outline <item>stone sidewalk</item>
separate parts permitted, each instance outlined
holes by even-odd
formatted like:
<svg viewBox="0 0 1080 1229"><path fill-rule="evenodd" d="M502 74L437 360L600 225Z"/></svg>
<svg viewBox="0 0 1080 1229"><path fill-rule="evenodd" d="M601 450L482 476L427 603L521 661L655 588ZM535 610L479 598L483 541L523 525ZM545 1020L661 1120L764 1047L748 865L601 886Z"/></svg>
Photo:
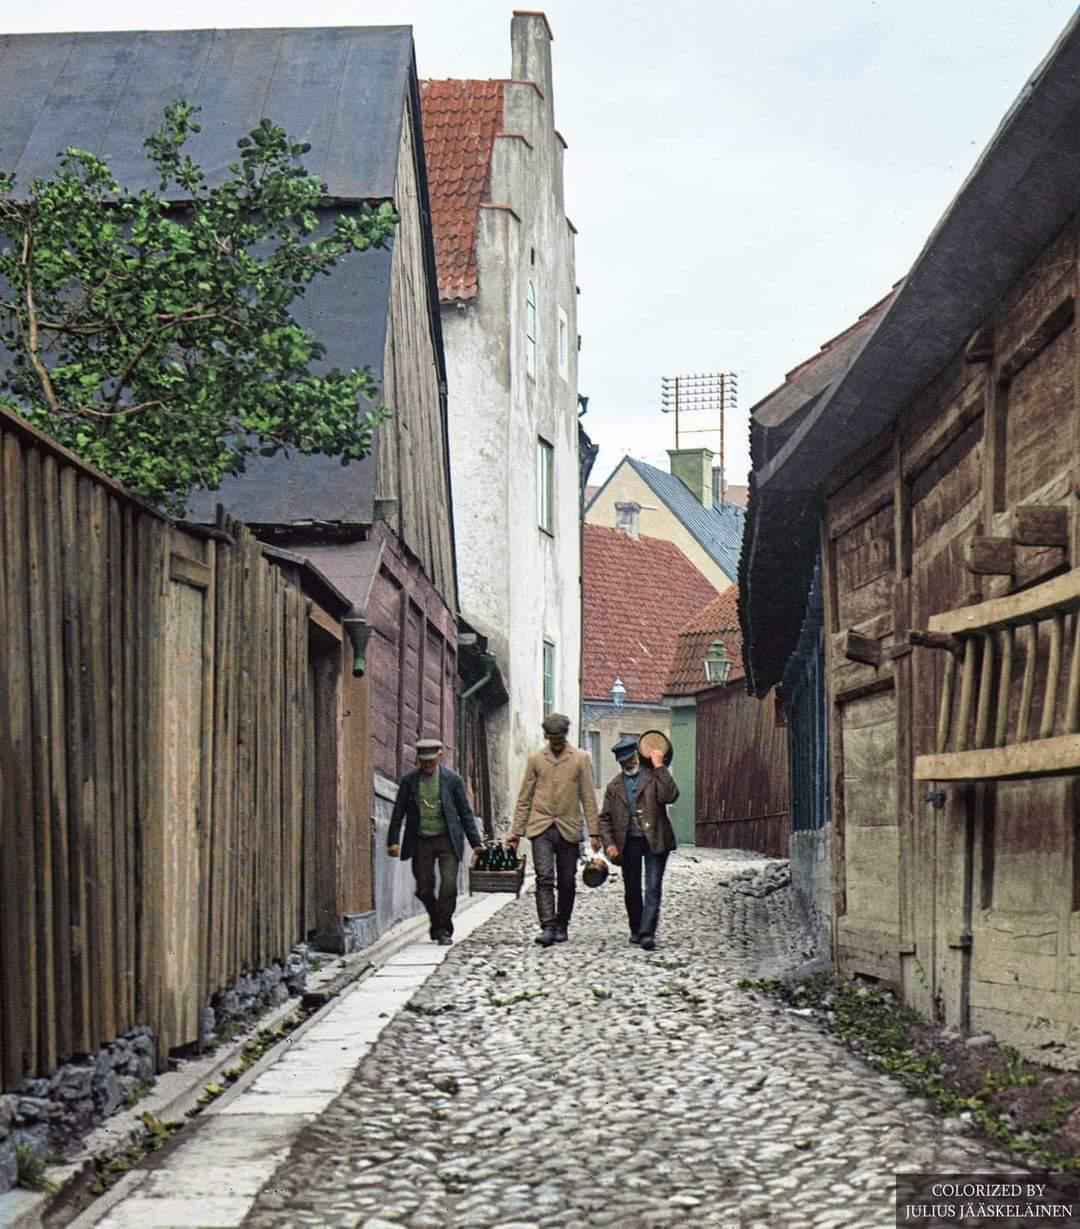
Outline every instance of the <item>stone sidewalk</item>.
<svg viewBox="0 0 1080 1229"><path fill-rule="evenodd" d="M452 949L414 943L348 996L249 1089L222 1099L194 1133L96 1222L104 1228L246 1225L261 1229L331 1226L389 1229L557 1229L711 1226L885 1229L893 1225L894 1171L1015 1172L1017 1163L968 1138L784 1007L737 988L739 978L776 976L809 958L783 865L739 854L687 849L671 859L657 950L649 954L628 943L617 876L597 891L581 888L569 944L538 948L532 899L488 898L461 915L460 940Z"/></svg>

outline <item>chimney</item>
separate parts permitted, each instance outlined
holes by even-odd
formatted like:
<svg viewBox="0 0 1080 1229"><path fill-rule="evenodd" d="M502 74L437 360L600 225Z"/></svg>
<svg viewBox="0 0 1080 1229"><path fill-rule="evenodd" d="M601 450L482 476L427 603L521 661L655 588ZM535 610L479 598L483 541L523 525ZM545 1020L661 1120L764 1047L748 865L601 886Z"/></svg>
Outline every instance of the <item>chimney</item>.
<svg viewBox="0 0 1080 1229"><path fill-rule="evenodd" d="M639 522L641 507L639 503L632 501L615 503L616 519L615 527L633 540L637 540L639 536Z"/></svg>
<svg viewBox="0 0 1080 1229"><path fill-rule="evenodd" d="M511 24L512 79L516 81L531 81L536 84L544 98L549 119L553 120L553 89L551 44L553 37L546 15L542 11L514 10Z"/></svg>
<svg viewBox="0 0 1080 1229"><path fill-rule="evenodd" d="M726 496L726 484L724 480L724 472L722 466L714 466L712 470L712 499L714 504L721 505L725 502Z"/></svg>
<svg viewBox="0 0 1080 1229"><path fill-rule="evenodd" d="M671 474L681 480L701 504L707 508L712 508L713 485L712 470L713 452L706 448L668 450Z"/></svg>

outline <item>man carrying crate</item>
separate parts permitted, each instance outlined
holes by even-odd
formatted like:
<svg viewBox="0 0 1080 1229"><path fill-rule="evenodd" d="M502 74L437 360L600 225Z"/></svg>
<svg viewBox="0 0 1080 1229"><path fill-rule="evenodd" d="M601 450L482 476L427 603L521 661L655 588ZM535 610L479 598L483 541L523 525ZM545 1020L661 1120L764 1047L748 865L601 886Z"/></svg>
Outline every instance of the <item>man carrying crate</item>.
<svg viewBox="0 0 1080 1229"><path fill-rule="evenodd" d="M578 853L582 825L581 812L583 807L594 853L600 850L597 806L591 776L591 763L587 753L568 744L569 717L552 712L541 723L548 746L529 757L514 813L508 844L515 851L522 835L528 836L532 844L536 884L536 899L541 933L536 942L545 947L568 940L568 923L574 907Z"/></svg>
<svg viewBox="0 0 1080 1229"><path fill-rule="evenodd" d="M403 776L399 785L389 825L387 853L411 861L417 896L425 906L430 920L429 936L441 945L452 943L454 913L456 908L458 876L466 836L473 851L482 846L483 840L467 797L462 777L441 765L442 743L435 739L423 739L414 744L419 768ZM435 890L435 865L439 872L438 895Z"/></svg>

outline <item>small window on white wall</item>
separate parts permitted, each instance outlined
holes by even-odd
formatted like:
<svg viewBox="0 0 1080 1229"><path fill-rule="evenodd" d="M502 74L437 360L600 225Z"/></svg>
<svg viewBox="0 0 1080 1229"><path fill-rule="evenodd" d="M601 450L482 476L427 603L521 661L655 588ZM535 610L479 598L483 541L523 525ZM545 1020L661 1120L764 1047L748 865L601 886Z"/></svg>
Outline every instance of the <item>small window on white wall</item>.
<svg viewBox="0 0 1080 1229"><path fill-rule="evenodd" d="M545 717L554 710L555 702L555 646L552 642L545 639L543 645L542 681L543 693L543 713Z"/></svg>
<svg viewBox="0 0 1080 1229"><path fill-rule="evenodd" d="M548 534L554 534L553 508L554 496L554 453L553 446L541 437L538 437L537 467L538 499L537 515L539 527Z"/></svg>
<svg viewBox="0 0 1080 1229"><path fill-rule="evenodd" d="M568 378L569 358L569 340L568 319L564 310L559 307L558 314L558 366L560 376L564 379Z"/></svg>
<svg viewBox="0 0 1080 1229"><path fill-rule="evenodd" d="M529 376L535 378L536 372L537 316L536 292L534 283L530 280L528 286L526 308L526 371Z"/></svg>

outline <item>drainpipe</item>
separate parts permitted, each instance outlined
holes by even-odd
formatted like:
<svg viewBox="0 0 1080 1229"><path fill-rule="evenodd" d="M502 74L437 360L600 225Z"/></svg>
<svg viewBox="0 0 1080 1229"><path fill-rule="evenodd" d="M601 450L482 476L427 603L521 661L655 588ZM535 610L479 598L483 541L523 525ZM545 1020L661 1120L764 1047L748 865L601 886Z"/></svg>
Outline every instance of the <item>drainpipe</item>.
<svg viewBox="0 0 1080 1229"><path fill-rule="evenodd" d="M482 677L458 697L458 766L461 777L465 777L467 770L465 706L468 699L488 684L494 674L497 662L496 657L490 653L480 653L479 660L487 672ZM492 821L490 816L484 818L489 829ZM486 835L491 835L490 830Z"/></svg>

